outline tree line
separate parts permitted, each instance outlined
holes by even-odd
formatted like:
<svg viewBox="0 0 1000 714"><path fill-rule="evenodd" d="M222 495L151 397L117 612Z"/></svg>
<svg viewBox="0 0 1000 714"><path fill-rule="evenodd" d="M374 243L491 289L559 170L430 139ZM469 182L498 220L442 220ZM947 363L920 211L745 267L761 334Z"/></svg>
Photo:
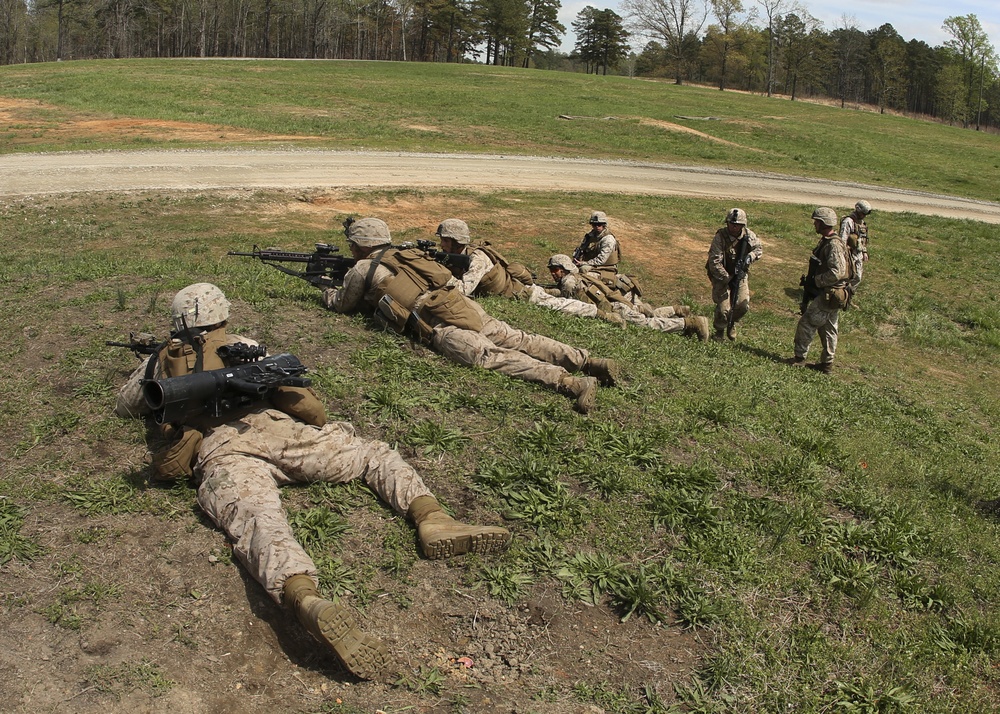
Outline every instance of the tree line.
<svg viewBox="0 0 1000 714"><path fill-rule="evenodd" d="M556 51L567 29L558 21L561 0L0 0L0 64L77 59L143 57L254 57L459 62L661 77L771 95L777 92L795 98L824 96L838 99L842 106L868 104L887 110L929 115L968 127L1000 127L1000 85L996 52L976 15L949 17L942 23L950 39L935 48L918 39L906 40L889 24L864 32L849 18L829 31L796 0L661 0L621 0L620 12L586 6L572 24L577 40L571 54ZM630 42L635 40L646 43L637 51Z"/></svg>

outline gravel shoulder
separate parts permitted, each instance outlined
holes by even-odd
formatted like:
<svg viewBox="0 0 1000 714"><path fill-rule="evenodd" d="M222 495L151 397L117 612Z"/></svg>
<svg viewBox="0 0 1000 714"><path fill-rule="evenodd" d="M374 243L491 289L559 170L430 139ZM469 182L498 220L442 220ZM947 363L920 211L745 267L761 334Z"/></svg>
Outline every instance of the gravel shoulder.
<svg viewBox="0 0 1000 714"><path fill-rule="evenodd" d="M70 152L0 155L0 197L134 190L211 190L248 188L277 189L384 188L403 187L585 191L591 192L685 196L743 201L759 201L848 207L863 196L881 211L914 213L1000 224L1000 204L915 191L761 173L691 167L666 164L520 156L288 150L181 150L126 152Z"/></svg>

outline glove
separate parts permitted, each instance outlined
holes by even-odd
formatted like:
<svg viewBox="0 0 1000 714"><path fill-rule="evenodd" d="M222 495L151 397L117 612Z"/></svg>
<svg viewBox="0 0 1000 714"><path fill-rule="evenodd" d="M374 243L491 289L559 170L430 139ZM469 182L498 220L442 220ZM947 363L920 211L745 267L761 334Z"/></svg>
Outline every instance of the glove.
<svg viewBox="0 0 1000 714"><path fill-rule="evenodd" d="M165 429L164 433L172 437L172 441L165 447L153 455L152 460L154 475L157 480L170 481L191 477L193 473L193 466L203 439L201 432L190 427L183 426L171 432Z"/></svg>

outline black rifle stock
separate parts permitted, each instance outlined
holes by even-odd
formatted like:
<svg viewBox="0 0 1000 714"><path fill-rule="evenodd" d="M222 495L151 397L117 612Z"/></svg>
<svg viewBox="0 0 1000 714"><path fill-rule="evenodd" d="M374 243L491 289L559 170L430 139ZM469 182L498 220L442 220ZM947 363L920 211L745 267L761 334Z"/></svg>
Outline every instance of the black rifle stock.
<svg viewBox="0 0 1000 714"><path fill-rule="evenodd" d="M810 302L821 294L820 290L816 285L815 278L820 266L820 259L814 254L810 256L809 268L806 275L802 275L800 279L800 285L803 289L803 295L800 304L800 314L804 314Z"/></svg>
<svg viewBox="0 0 1000 714"><path fill-rule="evenodd" d="M727 331L731 332L735 323L735 308L737 303L740 283L745 279L748 274L749 268L750 242L748 236L744 235L741 239L737 252L733 273L728 283L729 291L729 309L727 321Z"/></svg>
<svg viewBox="0 0 1000 714"><path fill-rule="evenodd" d="M227 255L254 258L286 274L301 278L318 287L329 287L341 284L347 272L357 261L353 258L340 255L338 247L324 243L317 243L314 253L287 251L276 248L260 249L256 244L251 252L229 251ZM286 266L282 263L298 263L305 264L305 270L295 270Z"/></svg>
<svg viewBox="0 0 1000 714"><path fill-rule="evenodd" d="M161 348L163 343L150 333L140 333L130 332L129 337L129 342L105 341L106 346L126 348L130 349L136 356L140 358L144 355L152 355L157 353Z"/></svg>
<svg viewBox="0 0 1000 714"><path fill-rule="evenodd" d="M157 423L180 423L200 415L218 417L230 410L251 404L265 397L273 390L280 386L306 387L310 385L310 379L300 376L307 371L297 357L286 353L236 366L157 380L148 380L143 383L143 395Z"/></svg>

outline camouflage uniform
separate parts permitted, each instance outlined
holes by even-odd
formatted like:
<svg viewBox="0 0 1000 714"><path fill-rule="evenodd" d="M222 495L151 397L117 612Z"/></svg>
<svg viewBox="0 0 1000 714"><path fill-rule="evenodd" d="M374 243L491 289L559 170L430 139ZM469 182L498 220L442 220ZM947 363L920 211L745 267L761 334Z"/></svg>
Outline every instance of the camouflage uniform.
<svg viewBox="0 0 1000 714"><path fill-rule="evenodd" d="M495 264L485 251L473 249L469 254L470 258L470 268L457 278L459 281L459 289L463 295L472 297L476 295L482 279L496 267Z"/></svg>
<svg viewBox="0 0 1000 714"><path fill-rule="evenodd" d="M466 309L472 310L482 322L483 328L477 331L445 323L430 315L425 316L432 330L430 340L434 349L447 358L460 364L494 370L511 377L542 384L558 390L570 374L582 371L588 361L588 352L543 336L520 330L492 317L470 298L463 298L468 302ZM347 273L342 287L324 291L323 301L326 308L342 313L352 313L364 308L376 311L379 298L378 286L394 277L393 272L381 264L374 267L371 259L361 259ZM417 300L414 310L418 311L429 294L424 292ZM453 278L448 284L457 285L458 281Z"/></svg>
<svg viewBox="0 0 1000 714"><path fill-rule="evenodd" d="M797 324L794 341L794 362L803 362L815 335L819 333L822 349L818 366L827 370L833 365L838 339L838 319L840 310L846 302L846 290L850 273L848 248L833 229L829 235L822 235L813 253L818 262L815 272L815 286L821 293L810 301ZM834 222L829 225L831 229L836 225L834 213Z"/></svg>
<svg viewBox="0 0 1000 714"><path fill-rule="evenodd" d="M714 316L714 328L716 336L720 336L727 331L730 309L730 293L729 282L736 268L737 252L741 240L745 237L749 242L748 256L751 263L762 258L762 246L758 236L744 225L733 221L728 224L741 225L742 231L734 238L729 232L728 225L719 229L713 238L708 254L706 269L712 285L712 299L716 306ZM750 304L750 293L746 276L739 283L734 314L734 325L748 312ZM746 221L745 214L739 209L732 209L740 212L736 215Z"/></svg>
<svg viewBox="0 0 1000 714"><path fill-rule="evenodd" d="M258 407L236 419L207 430L198 452L195 473L199 483L197 498L202 509L234 541L234 554L276 602L282 602L282 589L287 578L303 573L315 578L317 567L294 537L282 505L277 487L292 483L326 482L345 483L359 477L400 515L406 515L410 504L418 497L432 495L417 472L386 444L358 437L350 423L335 422L319 427L307 425L278 409ZM144 361L120 390L115 411L121 417L139 417L151 413L141 393L147 365ZM230 336L230 341L256 344L251 340ZM162 377L158 363L153 372L154 380Z"/></svg>
<svg viewBox="0 0 1000 714"><path fill-rule="evenodd" d="M659 308L650 315L643 314L631 300L617 295L611 296L612 290L594 273L587 273L589 280L581 277L579 270L572 266L568 268L563 265L565 272L559 282L556 291L559 295L548 295L542 290L537 288L532 291L529 301L562 312L583 316L599 316L599 310L616 314L628 323L650 328L667 333L684 333L688 324L684 317L675 315L673 308ZM593 307L593 314L586 308L587 315L581 305L589 305ZM553 256L553 261L563 256Z"/></svg>
<svg viewBox="0 0 1000 714"><path fill-rule="evenodd" d="M579 267L584 270L588 269L600 272L601 274L617 272L617 267L621 259L621 251L617 239L606 226L602 228L595 226L592 230L586 233L580 245L574 253L574 259Z"/></svg>
<svg viewBox="0 0 1000 714"><path fill-rule="evenodd" d="M850 292L855 292L861 281L865 263L868 259L868 229L865 218L867 214L864 210L871 211L870 203L858 201L854 211L843 218L840 228L840 239L850 248L850 256L853 263L854 275L850 282ZM852 240L851 236L856 236L856 243Z"/></svg>

